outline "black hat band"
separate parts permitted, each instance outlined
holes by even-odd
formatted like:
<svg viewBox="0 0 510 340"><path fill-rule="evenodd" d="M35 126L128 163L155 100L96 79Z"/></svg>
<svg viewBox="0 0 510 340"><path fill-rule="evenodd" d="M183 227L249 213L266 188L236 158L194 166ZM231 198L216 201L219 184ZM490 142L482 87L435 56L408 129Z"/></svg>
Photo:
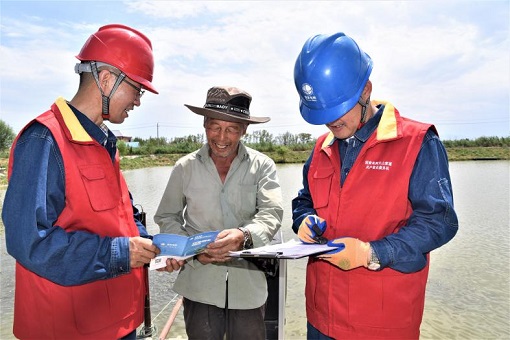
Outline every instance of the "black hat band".
<svg viewBox="0 0 510 340"><path fill-rule="evenodd" d="M249 110L238 106L236 106L229 104L205 103L204 108L215 109L220 110L227 111L227 113L231 113L238 116L247 116L249 119L250 115Z"/></svg>

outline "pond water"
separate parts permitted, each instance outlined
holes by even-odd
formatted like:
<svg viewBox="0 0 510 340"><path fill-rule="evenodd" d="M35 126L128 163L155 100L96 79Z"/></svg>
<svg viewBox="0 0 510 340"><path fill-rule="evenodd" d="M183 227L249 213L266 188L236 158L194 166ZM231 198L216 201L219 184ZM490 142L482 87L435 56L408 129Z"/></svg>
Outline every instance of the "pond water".
<svg viewBox="0 0 510 340"><path fill-rule="evenodd" d="M456 210L459 217L459 232L451 242L432 252L424 315L421 327L421 339L510 339L510 264L509 161L471 161L467 162L454 162L450 164ZM153 218L171 171L171 166L125 171L125 176L136 203L140 203L147 214L147 226L150 233L159 233ZM306 322L304 294L306 259L287 261L287 284L286 317L284 331L286 339L306 339ZM149 275L153 325L157 327L157 335L162 330L176 301L176 295L171 288L176 274L154 272ZM12 339L12 321L14 282L14 260L5 252L5 241L2 232L0 238L1 312L0 339ZM296 237L291 228L291 201L301 186L302 164L278 165L278 171L283 192L285 205L284 221L282 228L284 241ZM167 338L186 339L182 310L178 314ZM4 193L0 192L1 199Z"/></svg>

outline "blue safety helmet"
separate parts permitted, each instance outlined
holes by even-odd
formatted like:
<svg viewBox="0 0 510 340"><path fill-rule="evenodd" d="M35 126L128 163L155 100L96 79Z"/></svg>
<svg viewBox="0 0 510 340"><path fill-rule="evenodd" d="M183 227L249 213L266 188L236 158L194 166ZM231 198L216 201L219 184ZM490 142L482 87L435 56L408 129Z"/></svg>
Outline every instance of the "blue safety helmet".
<svg viewBox="0 0 510 340"><path fill-rule="evenodd" d="M331 35L317 35L308 39L305 43L295 63L294 74L295 85L300 97L300 111L303 118L310 124L320 125L332 122L340 118L353 108L358 101L371 73L373 65L370 56L360 49L354 40L342 33L338 33Z"/></svg>

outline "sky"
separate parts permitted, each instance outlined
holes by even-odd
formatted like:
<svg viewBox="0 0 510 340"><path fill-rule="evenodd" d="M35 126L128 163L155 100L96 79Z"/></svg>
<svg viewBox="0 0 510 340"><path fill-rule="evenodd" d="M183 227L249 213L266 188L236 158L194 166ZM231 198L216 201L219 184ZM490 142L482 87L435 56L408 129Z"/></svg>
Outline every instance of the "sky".
<svg viewBox="0 0 510 340"><path fill-rule="evenodd" d="M144 138L155 137L174 138L203 133L202 118L188 110L184 105L204 106L208 88L215 86L236 86L252 94L251 115L271 117L270 123L249 126L248 133L264 129L275 137L288 132L292 134L309 133L314 137L328 131L325 126L306 124L299 112L299 97L295 88L293 76L294 64L306 40L315 35L342 32L353 38L375 63L370 79L373 85L372 98L391 102L403 116L435 125L441 138L451 140L495 136L510 137L510 1L186 1L0 1L0 118L17 133L29 121L48 109L59 95L70 100L77 91L79 77L74 72L76 57L87 38L105 24L119 23L134 27L149 37L152 42L155 64L153 83L160 95L147 92L122 125L108 125L127 136Z"/></svg>

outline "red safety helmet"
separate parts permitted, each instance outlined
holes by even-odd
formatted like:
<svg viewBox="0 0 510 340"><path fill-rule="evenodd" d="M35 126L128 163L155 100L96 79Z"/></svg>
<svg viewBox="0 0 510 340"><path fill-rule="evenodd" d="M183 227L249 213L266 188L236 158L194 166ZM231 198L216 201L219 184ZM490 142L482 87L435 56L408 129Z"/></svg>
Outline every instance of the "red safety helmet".
<svg viewBox="0 0 510 340"><path fill-rule="evenodd" d="M139 83L145 88L158 95L158 91L154 88L152 84L154 64L151 41L144 34L130 27L119 24L111 24L102 27L95 33L90 36L83 46L76 58L83 62L92 61L102 62L114 66L124 73L131 79Z"/></svg>

